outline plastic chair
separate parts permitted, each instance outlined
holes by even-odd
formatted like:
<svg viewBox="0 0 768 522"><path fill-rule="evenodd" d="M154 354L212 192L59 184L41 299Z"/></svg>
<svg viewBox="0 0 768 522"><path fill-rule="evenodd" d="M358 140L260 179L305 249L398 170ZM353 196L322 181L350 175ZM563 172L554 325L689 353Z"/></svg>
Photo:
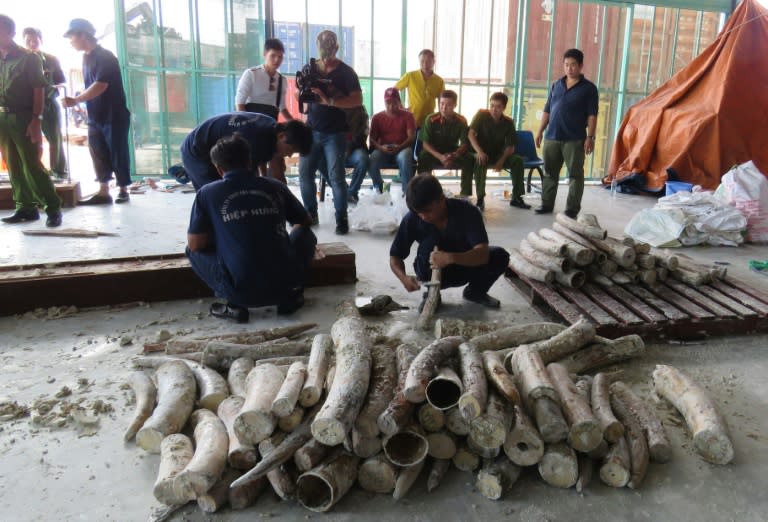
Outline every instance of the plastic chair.
<svg viewBox="0 0 768 522"><path fill-rule="evenodd" d="M517 130L517 144L514 152L524 158L524 169L529 169L526 188L528 193L532 192L531 178L534 170L538 171L541 180L543 177L543 171L542 167L544 162L537 154L533 133L530 131L523 131Z"/></svg>

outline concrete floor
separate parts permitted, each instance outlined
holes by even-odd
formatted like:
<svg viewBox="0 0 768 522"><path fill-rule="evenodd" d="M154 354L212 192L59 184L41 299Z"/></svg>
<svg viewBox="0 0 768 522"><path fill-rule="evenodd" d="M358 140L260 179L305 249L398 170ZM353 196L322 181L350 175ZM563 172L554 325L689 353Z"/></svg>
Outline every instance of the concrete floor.
<svg viewBox="0 0 768 522"><path fill-rule="evenodd" d="M115 409L102 417L97 432L91 435L71 425L58 429L33 426L28 418L0 423L0 521L52 520L146 520L151 507L158 505L151 494L159 459L121 440L133 407L121 385L130 371L130 358L162 329L176 335L244 329L206 316L210 300L190 300L138 306L86 310L73 313L35 314L0 319L0 401L11 399L27 405L39 397L50 398L66 384L87 405L100 398ZM595 479L583 494L546 486L533 471L527 471L502 502L485 501L473 488L474 476L452 470L440 488L428 496L423 477L403 502L354 490L324 517L329 520L497 520L503 517L528 521L590 519L594 520L761 521L768 519L765 471L768 467L768 401L766 336L739 336L690 343L651 345L643 359L626 366L628 382L646 397L650 397L650 373L656 363L673 364L689 372L710 390L731 428L737 458L729 467L708 465L694 454L685 431L676 424L677 417L665 404L656 404L674 446L674 460L667 465L652 464L641 490L612 490ZM35 228L44 225L0 226L0 265L177 252L182 251L192 195L152 192L134 197L129 205L65 210L64 226L119 232L120 237L92 239L31 238L21 234L22 227ZM389 272L387 254L391 238L355 232L342 239L357 253L358 284L340 287L308 289L308 304L289 320L277 317L272 307L253 311L249 329L301 321L317 322L321 331L328 331L333 320L333 305L342 299L388 293L411 309L375 322L383 329L415 321L419 293L407 294ZM501 311L490 311L462 302L458 288L444 291L442 315L524 323L542 319L507 282L499 281L490 292L502 301ZM485 216L492 244L513 247L530 231L551 224L552 217L509 208L504 202L490 199ZM613 200L607 192L594 186L585 192L584 210L595 213L612 235L618 235L635 211L654 204L653 199L619 195ZM277 517L298 520L318 517L291 502L281 503L268 494L247 511L205 516L190 506L173 520L208 520L237 521ZM768 259L768 247L747 246L739 248L693 248L685 252L701 260L730 262L730 273L768 291L768 279L746 269L748 259ZM320 213L319 241L334 241L331 202L326 202ZM558 208L562 208L567 187L561 187ZM133 339L130 345L120 346L121 337Z"/></svg>

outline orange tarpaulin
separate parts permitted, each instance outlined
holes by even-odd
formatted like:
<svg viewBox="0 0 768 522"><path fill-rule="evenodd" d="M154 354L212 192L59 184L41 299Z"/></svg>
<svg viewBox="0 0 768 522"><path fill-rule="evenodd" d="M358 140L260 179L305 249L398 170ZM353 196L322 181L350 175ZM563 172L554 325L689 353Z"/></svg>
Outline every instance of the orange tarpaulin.
<svg viewBox="0 0 768 522"><path fill-rule="evenodd" d="M659 191L667 180L666 169L672 167L678 175L678 180L700 185L706 189L714 189L719 185L721 176L734 165L753 160L761 172L768 173L768 12L754 0L744 0L735 10L715 42L689 64L646 98L630 108L622 122L613 149L607 175L602 182L609 185L614 177L619 180L639 173L645 177L645 190Z"/></svg>

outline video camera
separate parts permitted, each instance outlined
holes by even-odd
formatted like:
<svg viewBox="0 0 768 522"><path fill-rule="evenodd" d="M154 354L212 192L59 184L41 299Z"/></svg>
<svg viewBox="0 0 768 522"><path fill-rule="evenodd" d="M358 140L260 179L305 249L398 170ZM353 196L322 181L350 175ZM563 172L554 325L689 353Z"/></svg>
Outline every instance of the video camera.
<svg viewBox="0 0 768 522"><path fill-rule="evenodd" d="M305 64L302 69L296 72L296 84L299 91L299 110L301 114L306 114L304 104L316 102L320 99L312 92L311 88L320 88L324 83L328 83L328 80L323 79L315 59L311 58L308 64Z"/></svg>

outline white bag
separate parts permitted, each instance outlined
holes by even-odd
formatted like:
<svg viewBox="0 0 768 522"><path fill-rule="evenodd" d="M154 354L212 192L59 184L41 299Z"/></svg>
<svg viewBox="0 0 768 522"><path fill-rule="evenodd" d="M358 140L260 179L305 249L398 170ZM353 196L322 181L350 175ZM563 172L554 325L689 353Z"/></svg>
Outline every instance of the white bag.
<svg viewBox="0 0 768 522"><path fill-rule="evenodd" d="M669 209L664 210L652 208L646 208L635 214L625 228L625 234L637 241L649 244L654 247L677 247L682 245L678 240L686 225L685 215L681 210Z"/></svg>
<svg viewBox="0 0 768 522"><path fill-rule="evenodd" d="M723 175L717 194L740 211L747 219L747 234L746 238L747 242L761 243L768 242L768 179L756 167L753 162L749 161L735 167Z"/></svg>
<svg viewBox="0 0 768 522"><path fill-rule="evenodd" d="M386 192L381 194L366 191L360 193L359 201L355 208L350 211L349 216L350 227L354 230L363 231L367 231L377 235L389 235L395 232L399 225L399 221L394 210L390 194Z"/></svg>

